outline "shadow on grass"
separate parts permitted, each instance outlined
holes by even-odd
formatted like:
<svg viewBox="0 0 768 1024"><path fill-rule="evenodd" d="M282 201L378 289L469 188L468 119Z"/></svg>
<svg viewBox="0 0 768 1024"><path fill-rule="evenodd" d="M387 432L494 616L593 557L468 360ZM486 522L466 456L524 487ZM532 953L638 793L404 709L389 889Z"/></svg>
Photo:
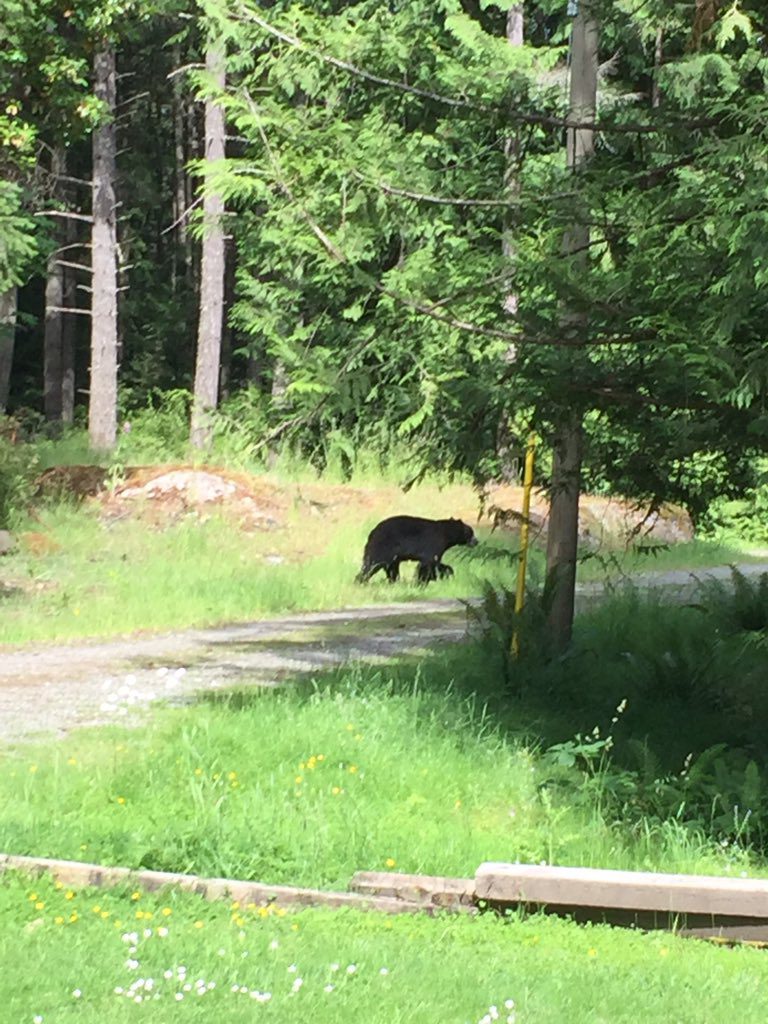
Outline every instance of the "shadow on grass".
<svg viewBox="0 0 768 1024"><path fill-rule="evenodd" d="M466 729L491 727L503 737L548 754L553 766L580 767L584 778L604 784L615 815L622 818L673 817L706 830L713 837L745 839L758 848L766 849L760 820L768 810L768 737L763 726L768 717L768 638L764 630L736 627L709 594L709 604L676 605L663 602L657 595L629 592L614 596L577 619L572 646L564 656L549 652L537 623L521 633L521 653L516 659L509 656L508 632L487 630L485 639L441 646L437 651L396 655L386 665L348 664L295 678L286 688L291 700L308 700L336 692L452 695L458 704L482 709L482 714L468 716ZM202 699L236 709L250 707L263 698L258 692L238 690L208 695ZM768 594L768 583L753 584L756 600ZM750 613L743 622L764 622ZM716 595L729 609L724 590Z"/></svg>

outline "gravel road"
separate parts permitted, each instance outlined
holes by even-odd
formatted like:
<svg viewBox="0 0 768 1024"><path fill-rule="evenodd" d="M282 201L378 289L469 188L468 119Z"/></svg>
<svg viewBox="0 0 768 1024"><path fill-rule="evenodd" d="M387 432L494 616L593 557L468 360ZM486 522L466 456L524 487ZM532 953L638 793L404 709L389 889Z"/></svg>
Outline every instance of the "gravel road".
<svg viewBox="0 0 768 1024"><path fill-rule="evenodd" d="M396 656L460 640L467 634L466 607L457 600L434 600L295 615L234 625L61 645L0 649L0 744L49 735L61 737L80 726L129 721L154 701L184 702L201 690L227 689L237 685L275 686L289 675L316 672L347 661L384 662ZM687 570L635 576L632 583L641 587L663 587L671 599L684 599L694 591L695 579ZM577 608L599 599L605 590L601 584L586 584L578 587ZM729 578L729 567L697 572L697 577ZM740 566L749 575L768 571L768 564Z"/></svg>

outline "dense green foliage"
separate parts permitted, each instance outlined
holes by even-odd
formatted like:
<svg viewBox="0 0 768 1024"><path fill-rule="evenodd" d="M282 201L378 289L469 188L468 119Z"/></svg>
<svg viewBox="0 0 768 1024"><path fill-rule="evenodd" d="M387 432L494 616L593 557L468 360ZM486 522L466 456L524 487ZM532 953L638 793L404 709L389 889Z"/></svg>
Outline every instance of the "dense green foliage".
<svg viewBox="0 0 768 1024"><path fill-rule="evenodd" d="M225 105L231 138L224 166L205 169L205 185L226 195L230 239L223 391L239 391L262 453L288 442L321 464L331 450L351 464L359 447L408 443L414 475L426 467L469 470L479 480L507 472L531 426L547 438L565 408L582 410L587 428L585 475L588 488L684 502L699 520L716 496L741 500L754 483L755 455L766 447L765 237L766 34L761 5L593 3L601 39L597 150L588 167L575 176L567 170L563 146L570 19L565 3L523 3L524 45L511 47L504 36L508 2L293 3L279 0L267 10L240 0L208 0L193 11L174 3L61 6L41 0L28 10L6 2L14 29L11 46L0 59L0 128L8 154L0 213L8 222L0 255L0 282L29 282L22 290L11 405L17 408L40 404L41 262L58 232L31 234L29 213L57 202L82 211L89 165L88 133L101 114L89 91L88 57L93 40L108 32L118 50L122 283L122 404L126 413L191 383L198 255L187 231L197 217L183 165L202 173L199 111L191 96L212 96ZM229 56L227 93L218 97L196 64L209 33L225 38ZM589 225L588 259L563 256L563 232L576 222ZM79 377L84 377L88 318L76 317ZM57 148L65 152L69 179L54 180L50 155Z"/></svg>

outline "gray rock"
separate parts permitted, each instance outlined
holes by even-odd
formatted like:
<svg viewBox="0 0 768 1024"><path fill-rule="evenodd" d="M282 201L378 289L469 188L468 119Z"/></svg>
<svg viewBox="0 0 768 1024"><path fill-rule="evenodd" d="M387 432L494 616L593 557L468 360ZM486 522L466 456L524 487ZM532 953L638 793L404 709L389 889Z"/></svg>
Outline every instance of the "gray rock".
<svg viewBox="0 0 768 1024"><path fill-rule="evenodd" d="M16 544L15 538L13 536L8 530L0 530L0 555L4 555L10 553L15 548Z"/></svg>

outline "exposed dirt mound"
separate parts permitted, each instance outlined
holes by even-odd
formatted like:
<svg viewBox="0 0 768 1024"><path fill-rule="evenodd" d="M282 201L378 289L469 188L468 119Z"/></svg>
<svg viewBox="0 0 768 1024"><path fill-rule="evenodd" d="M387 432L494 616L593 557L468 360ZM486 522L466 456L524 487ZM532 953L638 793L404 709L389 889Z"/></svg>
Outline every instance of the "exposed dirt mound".
<svg viewBox="0 0 768 1024"><path fill-rule="evenodd" d="M630 541L672 544L692 540L694 533L692 522L685 510L674 506L663 506L660 511L654 512L629 500L616 497L609 498L583 494L580 500L579 529L580 543L587 547L626 545ZM484 520L497 528L519 530L521 520L522 488L503 486L490 490ZM534 492L531 503L530 526L533 537L543 541L547 534L548 501L541 492Z"/></svg>
<svg viewBox="0 0 768 1024"><path fill-rule="evenodd" d="M277 488L249 477L217 469L180 467L156 467L131 470L127 473L125 481L103 495L100 500L105 515L111 518L133 515L160 525L189 515L204 518L214 512L223 513L235 520L242 529L273 528L281 523L285 504Z"/></svg>

